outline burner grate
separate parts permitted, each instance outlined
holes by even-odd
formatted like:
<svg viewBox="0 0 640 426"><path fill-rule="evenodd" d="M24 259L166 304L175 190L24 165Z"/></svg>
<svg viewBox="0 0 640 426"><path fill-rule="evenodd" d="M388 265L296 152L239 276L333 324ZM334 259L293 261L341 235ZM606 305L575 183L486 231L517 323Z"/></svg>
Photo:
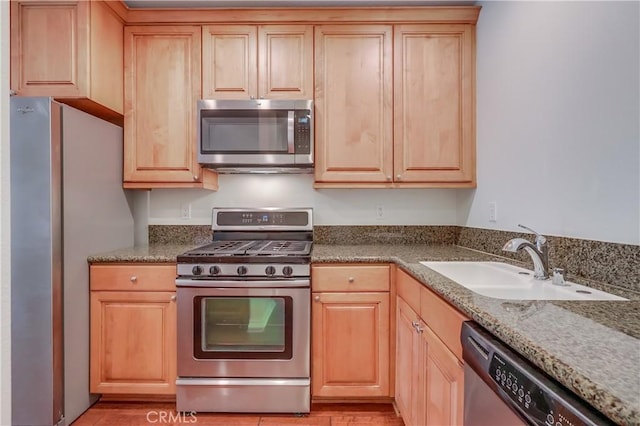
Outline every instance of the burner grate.
<svg viewBox="0 0 640 426"><path fill-rule="evenodd" d="M287 254L291 255L295 254L304 255L309 253L309 249L310 243L306 241L300 241L281 240L277 241L267 241L260 246L249 250L248 254Z"/></svg>

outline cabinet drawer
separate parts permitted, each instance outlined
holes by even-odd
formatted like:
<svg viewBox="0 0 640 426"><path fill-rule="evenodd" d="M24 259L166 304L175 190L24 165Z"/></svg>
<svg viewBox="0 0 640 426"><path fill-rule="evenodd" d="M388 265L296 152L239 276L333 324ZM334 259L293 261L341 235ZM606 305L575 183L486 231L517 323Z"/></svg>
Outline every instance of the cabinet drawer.
<svg viewBox="0 0 640 426"><path fill-rule="evenodd" d="M90 287L92 291L101 290L119 290L142 291L175 291L176 268L176 264L166 263L168 264L104 265L91 265L90 270Z"/></svg>
<svg viewBox="0 0 640 426"><path fill-rule="evenodd" d="M368 265L364 266L344 265L331 265L329 266L312 266L312 277L311 279L312 291L316 292L321 291L325 292L340 291L344 292L377 291L389 291L390 284L389 273L390 269L389 265Z"/></svg>
<svg viewBox="0 0 640 426"><path fill-rule="evenodd" d="M462 322L469 320L468 318L433 292L424 287L420 288L420 316L423 320L434 332L440 339L454 354L458 359L462 360L462 348L460 338Z"/></svg>

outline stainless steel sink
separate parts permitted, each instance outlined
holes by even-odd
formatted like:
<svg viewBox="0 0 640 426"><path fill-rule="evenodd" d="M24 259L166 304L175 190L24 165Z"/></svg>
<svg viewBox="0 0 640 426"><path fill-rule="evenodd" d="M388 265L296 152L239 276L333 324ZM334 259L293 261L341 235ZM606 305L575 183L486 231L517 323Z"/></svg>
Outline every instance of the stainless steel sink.
<svg viewBox="0 0 640 426"><path fill-rule="evenodd" d="M552 284L551 280L537 280L533 278L533 271L500 262L491 262L425 261L420 263L472 291L485 296L502 299L533 300L615 300L622 301L628 299L602 291L567 281L565 287Z"/></svg>

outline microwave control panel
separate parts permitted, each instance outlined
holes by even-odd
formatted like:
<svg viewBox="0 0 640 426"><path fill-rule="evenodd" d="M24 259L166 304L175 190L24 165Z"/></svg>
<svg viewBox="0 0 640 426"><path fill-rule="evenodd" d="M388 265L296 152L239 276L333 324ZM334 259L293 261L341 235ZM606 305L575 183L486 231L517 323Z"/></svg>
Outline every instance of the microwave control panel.
<svg viewBox="0 0 640 426"><path fill-rule="evenodd" d="M311 119L309 110L296 110L294 114L294 136L295 154L311 154Z"/></svg>

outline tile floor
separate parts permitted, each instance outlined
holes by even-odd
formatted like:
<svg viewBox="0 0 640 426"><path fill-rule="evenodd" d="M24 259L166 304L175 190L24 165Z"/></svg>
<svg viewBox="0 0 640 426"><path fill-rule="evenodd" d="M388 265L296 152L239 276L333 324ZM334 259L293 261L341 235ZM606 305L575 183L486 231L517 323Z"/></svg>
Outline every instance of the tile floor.
<svg viewBox="0 0 640 426"><path fill-rule="evenodd" d="M312 404L311 414L298 417L293 415L281 414L237 414L215 413L198 413L193 416L176 412L174 403L102 402L98 402L74 422L71 426L186 426L190 425L215 426L273 426L286 425L309 426L344 426L351 425L358 426L371 425L404 426L402 419L397 416L391 404Z"/></svg>

